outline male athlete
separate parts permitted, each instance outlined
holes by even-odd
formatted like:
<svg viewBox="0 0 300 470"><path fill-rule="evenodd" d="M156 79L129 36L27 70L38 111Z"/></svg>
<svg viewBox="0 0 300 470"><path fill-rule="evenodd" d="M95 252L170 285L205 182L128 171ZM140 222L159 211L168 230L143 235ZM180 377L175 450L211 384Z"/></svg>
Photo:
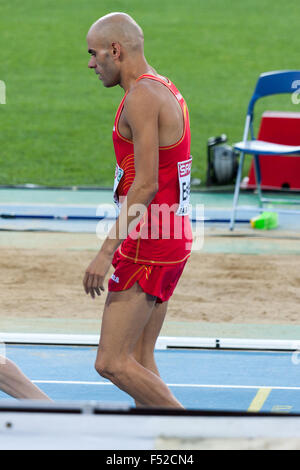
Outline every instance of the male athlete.
<svg viewBox="0 0 300 470"><path fill-rule="evenodd" d="M189 185L191 165L189 116L185 101L174 85L166 78L159 75L148 64L144 56L144 40L142 30L130 16L122 13L112 13L101 18L93 24L87 35L88 51L91 56L88 67L94 71L105 87L112 87L118 85L124 89L125 94L117 112L113 132L113 139L117 162L115 177L114 194L117 204L121 203L119 216L97 255L86 270L83 281L85 292L93 298L104 290L104 280L112 263L116 269L108 284L108 292L102 320L101 337L95 367L99 374L112 382L134 398L137 406L183 408L160 377L154 358L154 347L166 314L168 302L182 273L191 251L192 236L188 213L189 205Z"/></svg>
<svg viewBox="0 0 300 470"><path fill-rule="evenodd" d="M0 390L13 397L19 399L43 400L50 401L50 399L37 387L29 380L13 362L6 358L0 355Z"/></svg>

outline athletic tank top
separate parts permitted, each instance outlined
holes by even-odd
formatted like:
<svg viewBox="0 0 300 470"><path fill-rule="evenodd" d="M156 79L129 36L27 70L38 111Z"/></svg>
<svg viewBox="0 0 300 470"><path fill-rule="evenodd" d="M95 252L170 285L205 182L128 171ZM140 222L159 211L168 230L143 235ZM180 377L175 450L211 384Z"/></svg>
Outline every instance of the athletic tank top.
<svg viewBox="0 0 300 470"><path fill-rule="evenodd" d="M159 147L159 173L158 178L159 188L142 219L123 242L119 248L120 255L134 263L154 265L170 265L182 262L190 256L192 241L192 232L188 213L190 208L189 202L191 169L192 159L190 155L190 143L191 139L188 109L184 99L173 83L145 73L136 80L138 81L144 79L153 80L161 83L175 96L181 107L184 120L184 133L178 142L166 147ZM120 134L118 127L125 100L128 92L126 92L124 97L120 104L116 114L113 132L113 140L117 163L115 173L114 196L115 201L119 206L119 199L126 195L135 177L134 156L134 146L132 141L127 139Z"/></svg>

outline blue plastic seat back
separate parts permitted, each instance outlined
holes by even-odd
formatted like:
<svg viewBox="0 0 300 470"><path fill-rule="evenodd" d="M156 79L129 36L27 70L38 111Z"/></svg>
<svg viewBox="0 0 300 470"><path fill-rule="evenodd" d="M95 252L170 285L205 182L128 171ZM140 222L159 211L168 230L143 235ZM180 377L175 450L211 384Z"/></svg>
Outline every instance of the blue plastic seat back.
<svg viewBox="0 0 300 470"><path fill-rule="evenodd" d="M255 103L258 99L268 95L287 93L293 93L300 88L300 70L294 70L290 71L279 71L269 72L261 74L257 82L255 90L253 95L249 103L248 110L248 114L252 115Z"/></svg>

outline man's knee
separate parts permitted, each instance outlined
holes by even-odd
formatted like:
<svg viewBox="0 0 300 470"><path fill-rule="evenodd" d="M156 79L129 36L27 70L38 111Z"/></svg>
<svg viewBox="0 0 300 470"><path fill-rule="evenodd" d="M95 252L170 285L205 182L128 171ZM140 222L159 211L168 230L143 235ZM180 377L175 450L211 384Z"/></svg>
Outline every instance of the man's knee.
<svg viewBox="0 0 300 470"><path fill-rule="evenodd" d="M147 351L146 353L142 354L139 361L138 362L145 368L151 370L155 364L155 360L154 355L152 351Z"/></svg>
<svg viewBox="0 0 300 470"><path fill-rule="evenodd" d="M112 381L120 376L124 370L125 365L125 361L118 358L112 358L105 354L101 354L99 358L98 357L95 364L95 368L99 375Z"/></svg>

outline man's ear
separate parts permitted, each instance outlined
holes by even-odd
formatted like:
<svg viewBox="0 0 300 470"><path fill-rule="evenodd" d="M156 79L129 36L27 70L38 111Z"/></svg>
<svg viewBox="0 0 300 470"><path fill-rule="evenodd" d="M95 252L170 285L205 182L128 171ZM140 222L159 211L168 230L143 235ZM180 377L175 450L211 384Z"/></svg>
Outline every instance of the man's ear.
<svg viewBox="0 0 300 470"><path fill-rule="evenodd" d="M113 42L111 46L112 48L113 59L119 59L121 54L121 47L119 43L117 42Z"/></svg>

